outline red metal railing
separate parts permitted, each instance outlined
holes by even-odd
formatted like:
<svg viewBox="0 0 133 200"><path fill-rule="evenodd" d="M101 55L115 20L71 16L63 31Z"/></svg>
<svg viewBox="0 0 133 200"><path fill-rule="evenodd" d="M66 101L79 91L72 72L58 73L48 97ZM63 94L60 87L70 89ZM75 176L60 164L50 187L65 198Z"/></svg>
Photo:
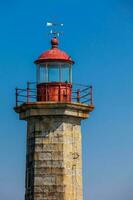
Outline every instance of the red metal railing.
<svg viewBox="0 0 133 200"><path fill-rule="evenodd" d="M92 86L88 86L77 84L73 84L72 87L72 101L70 102L74 102L81 103L89 105L93 105L93 93ZM37 100L37 92L36 83L32 82L27 82L27 88L25 89L16 88L16 107L20 106L21 104L26 103L36 102Z"/></svg>

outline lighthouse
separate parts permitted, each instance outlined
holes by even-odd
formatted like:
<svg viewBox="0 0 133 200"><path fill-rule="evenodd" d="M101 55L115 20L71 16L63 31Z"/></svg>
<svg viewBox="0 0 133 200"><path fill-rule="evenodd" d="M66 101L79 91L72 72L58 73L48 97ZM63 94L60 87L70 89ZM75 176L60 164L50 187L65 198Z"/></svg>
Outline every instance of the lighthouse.
<svg viewBox="0 0 133 200"><path fill-rule="evenodd" d="M94 108L92 98L92 86L86 86L79 84L73 84L72 69L74 66L74 62L70 56L65 52L59 49L59 40L56 36L51 39L50 49L41 54L34 63L36 66L36 78L35 82L28 82L26 89L16 88L16 105L14 109L19 115L20 120L25 120L27 123L26 168L25 183L25 200L83 200L82 171L82 144L81 121L88 118Z"/></svg>

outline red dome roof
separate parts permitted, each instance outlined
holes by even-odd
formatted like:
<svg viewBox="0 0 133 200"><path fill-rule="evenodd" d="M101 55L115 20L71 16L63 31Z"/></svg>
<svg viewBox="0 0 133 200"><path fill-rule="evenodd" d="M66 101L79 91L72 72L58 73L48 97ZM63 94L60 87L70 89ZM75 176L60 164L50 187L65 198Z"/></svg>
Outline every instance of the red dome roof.
<svg viewBox="0 0 133 200"><path fill-rule="evenodd" d="M52 47L51 49L41 54L40 57L34 62L37 64L50 61L56 61L63 62L74 63L69 55L63 51L62 52L59 48L58 50L58 42L57 38L53 38L51 41Z"/></svg>

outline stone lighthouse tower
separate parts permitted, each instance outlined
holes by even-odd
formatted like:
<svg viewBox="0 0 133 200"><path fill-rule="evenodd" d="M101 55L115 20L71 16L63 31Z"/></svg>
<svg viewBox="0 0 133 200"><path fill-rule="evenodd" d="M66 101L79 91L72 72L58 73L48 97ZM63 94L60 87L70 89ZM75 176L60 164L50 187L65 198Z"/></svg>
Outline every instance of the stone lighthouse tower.
<svg viewBox="0 0 133 200"><path fill-rule="evenodd" d="M51 49L41 54L41 56L35 61L37 74L37 79L35 83L28 82L26 89L16 89L16 103L15 110L19 115L19 119L27 121L27 142L26 165L25 190L25 200L83 200L82 187L82 148L81 141L82 137L81 132L81 121L88 118L90 113L94 108L92 101L92 86L75 85L72 81L72 67L74 63L69 55L58 48L58 39L54 36L51 41Z"/></svg>

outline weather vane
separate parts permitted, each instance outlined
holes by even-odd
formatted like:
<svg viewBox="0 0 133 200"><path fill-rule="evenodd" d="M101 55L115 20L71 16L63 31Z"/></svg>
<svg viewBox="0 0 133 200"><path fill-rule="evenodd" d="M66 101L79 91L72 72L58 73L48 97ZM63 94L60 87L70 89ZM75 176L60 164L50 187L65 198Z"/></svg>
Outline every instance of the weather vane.
<svg viewBox="0 0 133 200"><path fill-rule="evenodd" d="M63 34L65 33L61 31L57 31L56 28L57 27L62 27L65 25L62 23L57 23L47 22L46 25L47 27L51 27L51 29L49 33L50 34L55 36L53 37L58 37L62 34Z"/></svg>

